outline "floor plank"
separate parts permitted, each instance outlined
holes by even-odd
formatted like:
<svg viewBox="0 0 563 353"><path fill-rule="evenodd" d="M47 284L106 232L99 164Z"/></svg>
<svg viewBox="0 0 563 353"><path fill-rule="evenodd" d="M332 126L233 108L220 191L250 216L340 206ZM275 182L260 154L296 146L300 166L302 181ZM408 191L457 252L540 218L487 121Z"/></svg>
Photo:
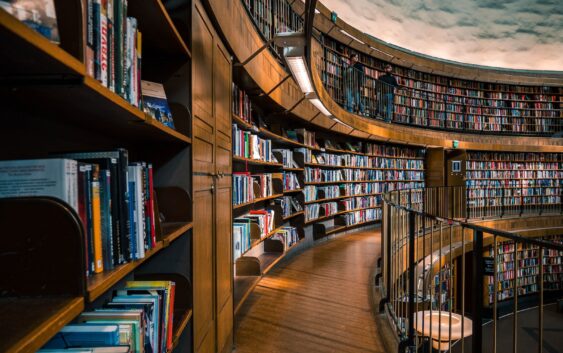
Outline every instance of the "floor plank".
<svg viewBox="0 0 563 353"><path fill-rule="evenodd" d="M235 337L236 353L260 353L264 352L283 353L337 353L384 352L376 321L373 316L370 292L371 276L381 249L379 229L369 232L360 232L347 235L314 247L280 264L261 280L238 313Z"/></svg>

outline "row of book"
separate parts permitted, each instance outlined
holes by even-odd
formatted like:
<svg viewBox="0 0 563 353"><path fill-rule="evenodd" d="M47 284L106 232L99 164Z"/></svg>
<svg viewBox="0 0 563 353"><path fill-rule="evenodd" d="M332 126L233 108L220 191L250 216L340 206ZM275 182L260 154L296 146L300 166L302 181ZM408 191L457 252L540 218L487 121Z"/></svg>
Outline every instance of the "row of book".
<svg viewBox="0 0 563 353"><path fill-rule="evenodd" d="M332 215L338 212L338 206L337 202L326 202L322 203L317 203L313 204L305 205L305 220L306 222L314 220L323 217Z"/></svg>
<svg viewBox="0 0 563 353"><path fill-rule="evenodd" d="M139 107L141 100L141 76L142 36L138 28L137 18L127 17L127 0L106 1L96 0L87 0L86 9L87 13L86 24L86 68L89 75L100 81L102 85L117 93L133 105Z"/></svg>
<svg viewBox="0 0 563 353"><path fill-rule="evenodd" d="M466 165L468 170L480 170L484 169L489 170L489 169L500 170L559 170L563 169L563 162L518 162L496 161L477 161L473 160L471 161L467 161Z"/></svg>
<svg viewBox="0 0 563 353"><path fill-rule="evenodd" d="M253 122L252 109L252 103L249 96L245 91L240 89L234 82L232 85L232 111L234 115L240 118L246 122L251 124Z"/></svg>
<svg viewBox="0 0 563 353"><path fill-rule="evenodd" d="M283 187L284 191L291 191L300 189L301 187L297 174L292 172L284 172L283 175Z"/></svg>
<svg viewBox="0 0 563 353"><path fill-rule="evenodd" d="M251 231L251 223L246 219L242 219L241 221L233 220L233 257L234 261L240 257L251 248L252 244Z"/></svg>
<svg viewBox="0 0 563 353"><path fill-rule="evenodd" d="M273 149L274 154L278 154L281 155L281 162L285 168L298 168L303 167L298 165L298 163L294 160L294 151L293 151L289 149ZM299 153L300 152L295 152L295 153Z"/></svg>
<svg viewBox="0 0 563 353"><path fill-rule="evenodd" d="M233 172L233 205L237 205L252 202L256 199L272 196L274 192L273 180L279 173L270 173L252 174L249 172Z"/></svg>
<svg viewBox="0 0 563 353"><path fill-rule="evenodd" d="M118 265L144 257L146 252L156 246L157 233L155 215L155 203L152 165L143 162L129 163L128 152L122 149L112 151L68 153L56 155L49 159L0 161L0 197L49 196L57 198L67 203L78 213L84 227L85 241L86 274L90 275L112 269Z"/></svg>
<svg viewBox="0 0 563 353"><path fill-rule="evenodd" d="M233 132L232 136L233 144L233 155L239 157L250 159L276 163L278 162L272 153L272 142L268 139L263 139L257 135L239 128L237 124L233 124Z"/></svg>
<svg viewBox="0 0 563 353"><path fill-rule="evenodd" d="M561 154L555 153L541 153L523 152L519 153L511 152L481 152L471 151L467 153L467 160L480 162L487 161L495 161L499 162L503 161L508 162L524 162L528 163L533 162L561 162L562 160Z"/></svg>
<svg viewBox="0 0 563 353"><path fill-rule="evenodd" d="M272 235L271 239L280 241L284 246L284 251L286 251L299 242L300 238L296 227L288 226L287 227L283 227L276 231L275 235Z"/></svg>
<svg viewBox="0 0 563 353"><path fill-rule="evenodd" d="M314 201L318 199L319 191L322 195L322 199L341 197L341 186L337 185L317 186L309 185L304 188L303 192L305 197L305 201L308 202Z"/></svg>
<svg viewBox="0 0 563 353"><path fill-rule="evenodd" d="M271 209L261 209L259 210L252 210L247 214L241 216L234 219L233 224L238 224L245 223L250 224L254 223L258 226L260 238L265 238L274 230L275 226L275 210ZM250 233L250 226L249 231Z"/></svg>
<svg viewBox="0 0 563 353"><path fill-rule="evenodd" d="M371 196L356 197L340 200L339 202L345 210L352 210L362 208L375 208L381 206L381 195Z"/></svg>
<svg viewBox="0 0 563 353"><path fill-rule="evenodd" d="M344 214L344 217L346 226L351 226L356 224L380 220L382 212L380 208L376 208L374 209L369 209L361 210Z"/></svg>
<svg viewBox="0 0 563 353"><path fill-rule="evenodd" d="M559 170L467 170L467 178L472 179L563 179L563 169Z"/></svg>
<svg viewBox="0 0 563 353"><path fill-rule="evenodd" d="M515 179L478 179L476 180L467 180L465 185L469 188L488 188L486 189L496 188L554 188L555 189L563 187L561 180L553 179L523 179L519 180Z"/></svg>
<svg viewBox="0 0 563 353"><path fill-rule="evenodd" d="M485 198L504 197L511 198L509 197L532 196L559 196L560 192L559 187L555 188L506 188L508 189L500 188L470 189L469 188L467 194L469 198Z"/></svg>
<svg viewBox="0 0 563 353"><path fill-rule="evenodd" d="M39 352L70 352L141 353L146 352L163 353L168 352L172 349L173 339L173 323L175 296L175 283L171 281L128 281L123 288L115 291L113 297L102 308L84 312L78 316L74 323L69 324L62 328Z"/></svg>
<svg viewBox="0 0 563 353"><path fill-rule="evenodd" d="M395 170L391 171L373 170L346 169L338 169L336 170L305 167L305 182L341 182L376 181L402 181L411 180L422 181L424 175L422 171Z"/></svg>
<svg viewBox="0 0 563 353"><path fill-rule="evenodd" d="M281 206L282 211L282 215L284 218L287 217L291 216L296 213L299 212L303 211L303 207L299 201L297 197L291 196L285 196L274 201L277 203Z"/></svg>

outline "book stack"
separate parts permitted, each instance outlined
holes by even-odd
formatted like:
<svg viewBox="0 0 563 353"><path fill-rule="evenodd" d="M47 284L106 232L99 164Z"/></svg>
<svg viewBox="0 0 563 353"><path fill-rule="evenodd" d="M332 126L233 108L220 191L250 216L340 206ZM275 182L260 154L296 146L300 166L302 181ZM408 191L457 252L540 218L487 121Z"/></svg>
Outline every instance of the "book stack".
<svg viewBox="0 0 563 353"><path fill-rule="evenodd" d="M300 129L295 129L294 134L298 137L299 141L308 146L318 148L318 144L317 144L315 136L315 132L312 132L307 130L303 128L298 128ZM290 134L289 130L287 134Z"/></svg>
<svg viewBox="0 0 563 353"><path fill-rule="evenodd" d="M233 103L232 110L233 114L251 125L253 121L252 110L252 104L250 98L246 93L246 92L240 89L233 83L232 87L232 91Z"/></svg>
<svg viewBox="0 0 563 353"><path fill-rule="evenodd" d="M290 191L297 190L301 188L301 186L299 182L297 174L296 174L292 172L284 172L283 175L284 191Z"/></svg>
<svg viewBox="0 0 563 353"><path fill-rule="evenodd" d="M267 237L269 233L273 231L275 227L274 223L275 211L272 209L262 209L260 210L251 210L248 214L238 217L234 221L234 223L241 223L245 222L250 223L255 223L258 227L260 231L260 236L262 239Z"/></svg>
<svg viewBox="0 0 563 353"><path fill-rule="evenodd" d="M106 87L120 95L133 105L139 107L141 100L141 75L142 37L138 29L137 19L127 16L127 0L104 1L100 0L87 0L87 15L86 19L87 29L86 42L87 46L86 55L86 66L88 74L102 83Z"/></svg>
<svg viewBox="0 0 563 353"><path fill-rule="evenodd" d="M129 281L123 289L115 291L113 298L101 308L90 311L84 312L76 319L76 323L67 325L48 342L39 352L61 352L65 351L74 352L117 352L121 353L136 352L166 352L172 350L174 304L175 300L175 283L171 281Z"/></svg>
<svg viewBox="0 0 563 353"><path fill-rule="evenodd" d="M251 220L246 218L239 219L235 219L233 222L233 253L234 261L243 255L247 251L251 248Z"/></svg>
<svg viewBox="0 0 563 353"><path fill-rule="evenodd" d="M249 172L233 172L233 205L237 205L251 202L255 199L253 183L254 179Z"/></svg>
<svg viewBox="0 0 563 353"><path fill-rule="evenodd" d="M248 131L242 130L235 124L233 124L233 155L239 157L267 162L272 162L276 163L277 161L272 153L272 145L271 140L263 139L256 135Z"/></svg>
<svg viewBox="0 0 563 353"><path fill-rule="evenodd" d="M116 266L134 260L144 258L146 252L156 246L157 235L155 213L155 200L153 186L153 165L142 162L129 163L127 150L122 149L103 152L86 152L61 154L51 159L0 161L0 197L49 196L57 198L65 202L74 209L81 220L84 228L85 241L86 275L90 275L113 269Z"/></svg>
<svg viewBox="0 0 563 353"><path fill-rule="evenodd" d="M335 182L342 181L346 180L342 170L326 170L318 168L313 168L305 167L305 181L314 183L317 182Z"/></svg>
<svg viewBox="0 0 563 353"><path fill-rule="evenodd" d="M292 215L295 213L300 212L304 209L303 208L301 204L296 197L292 196L285 196L282 198L276 199L275 202L281 206L282 211L282 215L284 218Z"/></svg>
<svg viewBox="0 0 563 353"><path fill-rule="evenodd" d="M325 217L332 215L338 212L338 204L335 202L326 202L324 203L318 203L306 205L305 210L305 221L308 222L314 220L318 218ZM320 213L322 209L322 214Z"/></svg>
<svg viewBox="0 0 563 353"><path fill-rule="evenodd" d="M272 196L273 194L273 180L272 182L273 175L269 173L264 174L256 174L252 175L252 181L254 185L258 185L258 189L261 193L253 196L261 198Z"/></svg>
<svg viewBox="0 0 563 353"><path fill-rule="evenodd" d="M271 238L272 239L278 240L284 244L284 251L286 251L299 241L299 236L296 227L283 227L277 231Z"/></svg>
<svg viewBox="0 0 563 353"><path fill-rule="evenodd" d="M373 221L381 219L381 209L378 208L374 209L368 209L351 212L344 214L345 220L346 225L349 226L357 224L362 223Z"/></svg>

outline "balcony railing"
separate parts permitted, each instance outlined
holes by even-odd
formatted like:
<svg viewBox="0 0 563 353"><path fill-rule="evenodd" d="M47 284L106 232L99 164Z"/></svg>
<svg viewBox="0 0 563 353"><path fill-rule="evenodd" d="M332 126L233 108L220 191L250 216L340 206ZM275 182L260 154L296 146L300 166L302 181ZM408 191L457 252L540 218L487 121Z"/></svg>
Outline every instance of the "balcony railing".
<svg viewBox="0 0 563 353"><path fill-rule="evenodd" d="M526 237L517 234L481 226L467 217L463 190L459 188L428 188L418 190L394 191L384 195L382 222L382 292L384 297L380 307L391 319L398 339L400 352L516 352L519 345L525 345L527 350L542 352L543 347L559 343L556 331L546 329L545 308L562 298L563 275L559 274L563 257L563 247L560 236L557 241L548 241L546 236ZM525 331L534 330L537 341L527 339ZM560 321L549 325L562 325Z"/></svg>

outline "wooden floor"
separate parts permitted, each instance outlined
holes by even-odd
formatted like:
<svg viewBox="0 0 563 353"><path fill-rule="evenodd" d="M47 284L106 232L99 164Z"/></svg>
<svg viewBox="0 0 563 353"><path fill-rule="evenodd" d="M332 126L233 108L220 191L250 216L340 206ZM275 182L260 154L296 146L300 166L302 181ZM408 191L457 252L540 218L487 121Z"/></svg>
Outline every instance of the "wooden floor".
<svg viewBox="0 0 563 353"><path fill-rule="evenodd" d="M296 352L300 353L325 352L385 352L383 347L372 312L370 278L380 252L380 238L379 229L369 232L360 232L344 236L309 249L280 265L263 278L241 309L238 316L235 336L236 353Z"/></svg>

